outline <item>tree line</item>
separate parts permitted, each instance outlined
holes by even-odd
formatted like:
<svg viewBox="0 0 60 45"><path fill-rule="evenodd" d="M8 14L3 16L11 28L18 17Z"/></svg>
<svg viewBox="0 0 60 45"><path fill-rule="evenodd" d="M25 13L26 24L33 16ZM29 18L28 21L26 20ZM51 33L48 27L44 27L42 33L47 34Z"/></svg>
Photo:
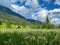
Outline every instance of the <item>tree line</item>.
<svg viewBox="0 0 60 45"><path fill-rule="evenodd" d="M11 24L22 26L24 29L26 26L26 25L31 28L34 29L60 29L60 25L58 26L53 25L55 24L51 24L48 18L48 15L46 18L46 22L45 20L46 23L39 24L41 23L37 20L38 21L34 22L25 23L23 20L22 23L11 23L10 21L6 21L5 23L7 26L7 28L11 28ZM3 23L0 19L0 24L1 26L4 22Z"/></svg>

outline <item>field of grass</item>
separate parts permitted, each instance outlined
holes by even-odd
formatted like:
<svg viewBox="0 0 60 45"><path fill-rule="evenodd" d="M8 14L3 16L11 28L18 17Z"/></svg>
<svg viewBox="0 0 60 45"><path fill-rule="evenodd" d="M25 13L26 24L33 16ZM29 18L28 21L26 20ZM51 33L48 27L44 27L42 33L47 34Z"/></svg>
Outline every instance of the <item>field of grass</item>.
<svg viewBox="0 0 60 45"><path fill-rule="evenodd" d="M0 45L60 45L60 29L2 29L1 27L0 32Z"/></svg>

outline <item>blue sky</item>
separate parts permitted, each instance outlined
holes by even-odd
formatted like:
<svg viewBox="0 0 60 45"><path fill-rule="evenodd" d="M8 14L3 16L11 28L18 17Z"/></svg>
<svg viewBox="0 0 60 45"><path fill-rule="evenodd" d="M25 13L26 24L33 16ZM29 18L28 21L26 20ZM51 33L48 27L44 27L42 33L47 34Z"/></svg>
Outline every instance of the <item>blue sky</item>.
<svg viewBox="0 0 60 45"><path fill-rule="evenodd" d="M55 0L50 0L50 3L49 0L47 2L43 0L38 0L38 1L42 8L43 6L43 8L46 7L48 11L49 10L52 10L56 8L60 8L60 5L55 4Z"/></svg>
<svg viewBox="0 0 60 45"><path fill-rule="evenodd" d="M54 23L55 21L55 24L60 24L60 0L0 0L0 5L2 5L11 9L13 11L20 14L24 17L28 19L32 19L36 20L39 19L39 21L45 22L46 18L46 16L48 16L51 23ZM2 4L2 3L3 3L4 4Z"/></svg>

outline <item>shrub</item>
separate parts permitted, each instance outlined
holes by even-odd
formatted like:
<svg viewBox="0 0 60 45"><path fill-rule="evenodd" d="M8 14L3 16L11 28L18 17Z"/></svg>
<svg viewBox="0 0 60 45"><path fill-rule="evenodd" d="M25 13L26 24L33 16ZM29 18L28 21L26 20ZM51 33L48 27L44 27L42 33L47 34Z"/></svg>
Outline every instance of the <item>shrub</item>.
<svg viewBox="0 0 60 45"><path fill-rule="evenodd" d="M40 27L40 28L45 29L52 29L57 28L52 24L42 24Z"/></svg>

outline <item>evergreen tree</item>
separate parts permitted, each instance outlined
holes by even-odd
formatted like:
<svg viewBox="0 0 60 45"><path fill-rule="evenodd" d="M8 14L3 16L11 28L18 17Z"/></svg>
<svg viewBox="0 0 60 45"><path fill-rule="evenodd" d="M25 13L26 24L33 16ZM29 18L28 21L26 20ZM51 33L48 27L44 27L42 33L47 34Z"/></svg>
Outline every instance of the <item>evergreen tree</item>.
<svg viewBox="0 0 60 45"><path fill-rule="evenodd" d="M47 15L46 19L46 23L49 24L50 23Z"/></svg>

